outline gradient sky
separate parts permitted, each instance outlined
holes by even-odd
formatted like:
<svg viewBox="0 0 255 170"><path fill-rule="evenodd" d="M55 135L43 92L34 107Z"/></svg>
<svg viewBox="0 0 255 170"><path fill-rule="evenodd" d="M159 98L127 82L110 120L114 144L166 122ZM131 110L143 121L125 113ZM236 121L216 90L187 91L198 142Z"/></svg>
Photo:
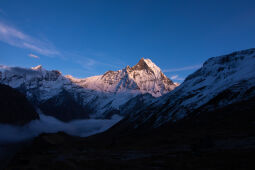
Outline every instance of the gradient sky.
<svg viewBox="0 0 255 170"><path fill-rule="evenodd" d="M11 66L31 67L41 64L44 68L60 70L64 74L70 74L78 78L102 74L108 70L119 70L127 65L134 66L141 57L149 58L161 68L168 77L172 77L174 81L181 82L186 76L194 71L206 60L211 57L221 55L235 51L255 47L255 1L241 0L203 0L199 1L191 0L162 1L158 0L126 0L105 1L89 0L68 0L0 0L0 64Z"/></svg>

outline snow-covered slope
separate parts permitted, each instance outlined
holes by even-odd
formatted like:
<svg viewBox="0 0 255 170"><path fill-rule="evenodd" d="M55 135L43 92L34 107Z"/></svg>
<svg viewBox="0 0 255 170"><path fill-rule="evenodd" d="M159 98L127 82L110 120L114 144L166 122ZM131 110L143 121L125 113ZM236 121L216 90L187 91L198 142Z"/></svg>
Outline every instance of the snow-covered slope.
<svg viewBox="0 0 255 170"><path fill-rule="evenodd" d="M134 122L137 127L138 121L140 125L153 122L153 126L159 126L169 121L175 121L184 117L195 111L207 111L222 107L232 103L248 99L255 96L255 48L236 52L227 55L211 58L206 61L201 68L186 78L182 84L174 90L167 94L157 99L154 103L150 103L134 112L130 116L128 120Z"/></svg>
<svg viewBox="0 0 255 170"><path fill-rule="evenodd" d="M83 87L99 91L117 93L122 92L135 93L139 94L140 93L144 94L145 93L149 93L155 97L158 97L172 90L177 86L161 72L160 68L155 65L150 59L146 59L142 58L135 66L131 67L127 66L127 67L121 70L115 71L109 71L102 75L98 76L91 77L83 79L77 79L70 76L65 76L73 82Z"/></svg>
<svg viewBox="0 0 255 170"><path fill-rule="evenodd" d="M22 89L28 98L34 97L38 100L44 100L56 95L60 92L62 87L66 84L70 84L70 82L66 78L62 76L60 72L56 70L50 71L48 71L44 69L40 66L35 67L31 69L22 68L18 67L14 67L0 66L0 83L2 83L10 86L14 88Z"/></svg>
<svg viewBox="0 0 255 170"><path fill-rule="evenodd" d="M91 77L83 79L78 79L71 76L64 76L57 70L48 71L41 66L32 67L31 69L15 67L0 66L0 83L5 84L18 89L27 96L28 99L48 114L64 120L90 117L108 117L113 114L120 113L120 106L124 104L137 95L142 94L149 93L155 97L160 96L170 91L177 86L163 74L157 66L148 59L141 59L138 64L133 67L126 66L128 67L118 71L108 71L103 75ZM79 108L75 113L71 112L66 106Z"/></svg>

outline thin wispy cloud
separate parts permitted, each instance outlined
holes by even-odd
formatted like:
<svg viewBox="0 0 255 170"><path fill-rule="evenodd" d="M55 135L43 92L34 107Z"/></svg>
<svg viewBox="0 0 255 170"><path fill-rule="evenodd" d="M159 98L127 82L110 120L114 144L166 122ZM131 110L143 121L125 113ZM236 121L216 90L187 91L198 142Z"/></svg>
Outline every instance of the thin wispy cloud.
<svg viewBox="0 0 255 170"><path fill-rule="evenodd" d="M177 72L189 70L197 69L201 67L202 66L200 63L199 65L195 65L189 66L178 68L166 69L162 71L167 73L171 72Z"/></svg>
<svg viewBox="0 0 255 170"><path fill-rule="evenodd" d="M171 76L171 79L174 80L179 76L177 75L173 75L175 76Z"/></svg>
<svg viewBox="0 0 255 170"><path fill-rule="evenodd" d="M40 57L36 55L32 54L27 55L32 58L39 59Z"/></svg>
<svg viewBox="0 0 255 170"><path fill-rule="evenodd" d="M180 75L174 75L170 77L171 80L175 80L182 81L185 79L178 76Z"/></svg>
<svg viewBox="0 0 255 170"><path fill-rule="evenodd" d="M7 25L0 21L0 41L1 41L10 45L13 46L30 50L46 56L59 56L60 54L60 52L56 50L54 46L50 43L45 41L39 40L26 34L18 29L11 26Z"/></svg>

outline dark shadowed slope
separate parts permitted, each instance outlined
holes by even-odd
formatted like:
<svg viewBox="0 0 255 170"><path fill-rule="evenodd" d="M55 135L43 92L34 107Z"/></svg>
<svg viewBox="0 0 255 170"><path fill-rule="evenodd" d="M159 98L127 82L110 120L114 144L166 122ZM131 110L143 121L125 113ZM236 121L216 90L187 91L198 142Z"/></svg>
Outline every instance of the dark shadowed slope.
<svg viewBox="0 0 255 170"><path fill-rule="evenodd" d="M32 105L29 103L25 96L16 90L8 86L0 84L0 123L10 124L17 125L23 125L31 121L32 120L39 119L39 117Z"/></svg>

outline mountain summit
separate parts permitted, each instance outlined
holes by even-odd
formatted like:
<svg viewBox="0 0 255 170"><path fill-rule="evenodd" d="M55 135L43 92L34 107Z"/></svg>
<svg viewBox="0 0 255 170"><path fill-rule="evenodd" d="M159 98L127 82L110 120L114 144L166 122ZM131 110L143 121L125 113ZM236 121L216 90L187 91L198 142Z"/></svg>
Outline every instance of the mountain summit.
<svg viewBox="0 0 255 170"><path fill-rule="evenodd" d="M83 79L76 79L69 76L66 77L83 87L99 91L117 93L123 92L140 93L144 94L145 93L149 93L155 97L158 97L174 89L177 85L175 84L168 78L163 74L159 67L154 64L150 59L146 59L142 58L136 65L132 67L128 66L121 70L115 71L108 71L102 75L96 76L91 77Z"/></svg>
<svg viewBox="0 0 255 170"><path fill-rule="evenodd" d="M36 70L42 70L42 65L37 65L39 66L31 67L31 69Z"/></svg>

